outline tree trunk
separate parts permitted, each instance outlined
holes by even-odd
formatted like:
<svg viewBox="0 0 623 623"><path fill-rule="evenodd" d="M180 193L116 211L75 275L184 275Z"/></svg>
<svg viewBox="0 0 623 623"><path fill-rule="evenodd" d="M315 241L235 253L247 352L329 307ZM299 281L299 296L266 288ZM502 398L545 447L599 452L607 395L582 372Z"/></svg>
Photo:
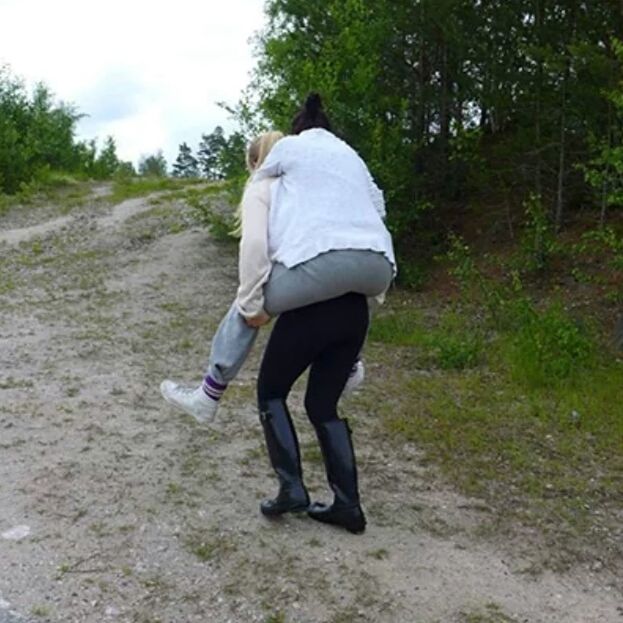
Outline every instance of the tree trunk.
<svg viewBox="0 0 623 623"><path fill-rule="evenodd" d="M447 148L450 131L450 84L448 50L448 45L446 41L442 41L442 46L441 88L440 113L440 133L441 143L444 161L447 154Z"/></svg>
<svg viewBox="0 0 623 623"><path fill-rule="evenodd" d="M614 335L614 342L617 349L623 351L623 314L619 319L616 325Z"/></svg>
<svg viewBox="0 0 623 623"><path fill-rule="evenodd" d="M562 90L562 103L560 127L560 138L559 161L558 173L557 194L555 218L555 232L561 231L564 205L564 182L566 159L566 89L568 73L568 63L563 81Z"/></svg>
<svg viewBox="0 0 623 623"><path fill-rule="evenodd" d="M542 188L541 155L541 99L543 72L543 62L539 58L537 70L537 80L535 96L536 101L535 120L535 144L537 151L535 167L535 189L537 196L542 197ZM542 23L541 4L541 0L536 0L535 15L535 25L537 32L537 42L540 48L542 42L542 36L541 29Z"/></svg>

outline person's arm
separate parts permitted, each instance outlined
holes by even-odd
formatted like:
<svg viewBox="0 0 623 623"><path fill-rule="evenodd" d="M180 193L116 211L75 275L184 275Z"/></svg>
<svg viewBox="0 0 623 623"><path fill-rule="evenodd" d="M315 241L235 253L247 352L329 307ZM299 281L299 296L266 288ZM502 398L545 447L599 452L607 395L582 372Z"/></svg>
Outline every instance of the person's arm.
<svg viewBox="0 0 623 623"><path fill-rule="evenodd" d="M252 181L245 191L242 202L242 235L240 243L239 260L239 285L237 297L237 303L240 313L247 319L255 318L264 314L263 286L268 279L272 268L268 252L268 217L270 202L270 182L266 181L260 182Z"/></svg>
<svg viewBox="0 0 623 623"><path fill-rule="evenodd" d="M285 137L278 141L272 148L262 164L254 174L253 181L258 181L272 177L277 177L283 175L287 167L287 163L289 148L289 137Z"/></svg>

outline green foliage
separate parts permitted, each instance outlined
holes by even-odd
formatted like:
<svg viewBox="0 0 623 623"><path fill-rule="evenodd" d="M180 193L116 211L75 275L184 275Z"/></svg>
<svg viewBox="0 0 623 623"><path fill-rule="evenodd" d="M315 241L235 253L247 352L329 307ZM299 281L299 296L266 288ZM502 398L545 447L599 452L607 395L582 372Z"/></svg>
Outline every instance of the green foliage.
<svg viewBox="0 0 623 623"><path fill-rule="evenodd" d="M610 266L616 270L623 271L623 236L617 234L614 228L610 227L606 227L589 231L583 234L579 243L575 245L573 250L575 254L582 255L589 254L594 257L610 256Z"/></svg>
<svg viewBox="0 0 623 623"><path fill-rule="evenodd" d="M531 195L528 200L524 203L526 220L521 240L522 264L528 271L543 272L549 267L552 258L558 249L554 229L540 198L536 195Z"/></svg>
<svg viewBox="0 0 623 623"><path fill-rule="evenodd" d="M76 123L82 117L71 105L54 102L52 92L43 84L36 85L31 96L26 91L23 82L12 76L7 67L0 67L0 191L9 194L31 194L36 189L44 189L48 181L53 182L60 176L68 175L98 179L107 179L113 176L122 165L127 169L130 164L120 162L116 154L116 146L113 137L107 138L102 149L98 152L96 141L75 142Z"/></svg>
<svg viewBox="0 0 623 623"><path fill-rule="evenodd" d="M191 148L184 142L179 147L179 153L175 162L173 165L173 170L172 172L174 177L189 178L195 178L199 176L198 161L192 154Z"/></svg>
<svg viewBox="0 0 623 623"><path fill-rule="evenodd" d="M556 230L564 221L565 212L580 205L587 183L603 185L601 180L573 175L580 164L598 172L607 169L611 179L621 177L618 167L621 122L611 112L619 101L608 94L620 91L621 65L617 58L618 43L612 41L621 20L617 3L580 3L572 6L562 0L476 3L470 0L400 3L383 0L324 0L307 4L296 0L269 0L266 4L267 25L256 41L258 64L246 93L233 111L243 128L275 127L288 131L292 117L310 90L321 92L336 131L359 151L386 192L389 225L395 237L400 256L411 257L413 248L437 239L448 228L441 210L446 204L463 203L475 197L495 200L501 207L491 218L505 224L513 221L511 211L532 193L541 197L544 212L556 214ZM596 161L590 137L610 148L607 165ZM537 266L545 259L541 247L533 249ZM433 210L421 212L420 205L434 206ZM438 237L424 235L432 230Z"/></svg>
<svg viewBox="0 0 623 623"><path fill-rule="evenodd" d="M513 378L525 385L550 387L575 379L593 364L594 345L590 335L586 329L573 320L560 304L555 304L539 312L534 308L529 308L519 329L510 339L506 354Z"/></svg>
<svg viewBox="0 0 623 623"><path fill-rule="evenodd" d="M155 154L145 155L141 157L139 161L138 172L140 176L147 177L164 178L167 174L167 163L161 150L158 150Z"/></svg>
<svg viewBox="0 0 623 623"><path fill-rule="evenodd" d="M108 136L102 149L95 159L91 173L93 178L100 179L110 179L117 171L119 169L120 163L116 153L116 144L114 139L112 136Z"/></svg>
<svg viewBox="0 0 623 623"><path fill-rule="evenodd" d="M576 378L578 374L593 364L594 341L588 330L577 323L559 303L540 309L526 293L518 271L510 271L506 281L487 276L477 266L470 249L459 237L453 237L448 257L451 262L450 272L458 281L461 287L463 303L476 318L481 305L486 312L481 321L488 330L494 332L494 339L506 367L511 370L514 378L518 381L530 386L553 386ZM547 247L548 233L536 201L532 225L528 227L528 257L531 261L538 257L536 249L544 255L551 253L554 247ZM530 267L543 267L542 261L539 265L529 264Z"/></svg>
<svg viewBox="0 0 623 623"><path fill-rule="evenodd" d="M0 67L0 191L10 194L17 192L22 184L30 182L44 168L69 171L76 170L79 164L74 144L75 125L80 117L72 107L64 104L54 104L51 93L44 84L38 84L31 95L27 94L24 84L10 73L8 67Z"/></svg>
<svg viewBox="0 0 623 623"><path fill-rule="evenodd" d="M214 238L221 241L233 242L235 238L236 220L231 207L239 204L241 197L243 185L242 180L235 178L197 192L187 193L185 200L190 205L193 218L199 223L207 227Z"/></svg>
<svg viewBox="0 0 623 623"><path fill-rule="evenodd" d="M245 161L246 140L240 132L234 132L227 138L222 128L218 125L212 133L202 135L198 151L198 162L201 173L209 180L233 179L245 174L246 170Z"/></svg>
<svg viewBox="0 0 623 623"><path fill-rule="evenodd" d="M480 332L466 325L465 321L457 314L447 314L443 318L439 327L429 335L427 342L432 350L439 368L446 370L460 370L476 366L481 359L483 348L483 339Z"/></svg>
<svg viewBox="0 0 623 623"><path fill-rule="evenodd" d="M401 346L415 346L421 349L421 365L431 365L442 370L460 370L476 366L482 358L483 348L483 339L481 331L470 325L460 314L451 311L443 315L435 328L427 328L421 315L409 310L404 310L398 313L383 315L374 318L369 334L369 340Z"/></svg>
<svg viewBox="0 0 623 623"><path fill-rule="evenodd" d="M115 179L111 199L112 201L117 203L130 198L148 195L155 192L178 190L188 184L187 179L182 182L175 179L164 177L150 177L150 176L138 178L120 176Z"/></svg>
<svg viewBox="0 0 623 623"><path fill-rule="evenodd" d="M617 82L612 89L606 91L606 97L610 105L608 112L608 123L603 135L589 134L590 157L588 161L577 165L579 169L583 171L585 179L593 190L602 207L602 223L605 216L605 210L609 207L623 207L623 148L620 143L623 136L623 80L621 76L621 67L623 63L623 43L617 39L613 39L612 43L618 63L616 78Z"/></svg>

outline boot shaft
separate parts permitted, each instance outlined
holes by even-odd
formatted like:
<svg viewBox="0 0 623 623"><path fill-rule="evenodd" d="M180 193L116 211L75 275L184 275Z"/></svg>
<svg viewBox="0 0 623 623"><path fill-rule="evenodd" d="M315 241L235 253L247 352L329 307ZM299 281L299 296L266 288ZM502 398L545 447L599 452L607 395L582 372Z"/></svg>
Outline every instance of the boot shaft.
<svg viewBox="0 0 623 623"><path fill-rule="evenodd" d="M316 431L324 459L328 482L335 495L334 507L358 507L360 503L359 496L356 460L350 429L347 421L343 419L335 419L316 425Z"/></svg>
<svg viewBox="0 0 623 623"><path fill-rule="evenodd" d="M279 481L279 492L276 498L262 503L261 510L266 515L279 515L285 512L305 510L309 504L309 497L302 480L302 473L298 440L286 403L280 399L259 402L260 416L270 461Z"/></svg>

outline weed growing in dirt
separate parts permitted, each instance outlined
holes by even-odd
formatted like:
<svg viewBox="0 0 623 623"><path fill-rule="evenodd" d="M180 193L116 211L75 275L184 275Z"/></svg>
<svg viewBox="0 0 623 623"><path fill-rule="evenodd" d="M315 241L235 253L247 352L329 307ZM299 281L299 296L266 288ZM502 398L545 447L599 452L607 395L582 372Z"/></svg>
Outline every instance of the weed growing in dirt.
<svg viewBox="0 0 623 623"><path fill-rule="evenodd" d="M188 551L204 562L212 560L225 558L237 550L237 545L232 536L225 533L220 532L216 529L208 530L203 529L193 531L185 538L184 543Z"/></svg>
<svg viewBox="0 0 623 623"><path fill-rule="evenodd" d="M32 607L31 612L33 616L44 618L48 618L50 616L51 612L50 608L46 606L40 605L36 605Z"/></svg>
<svg viewBox="0 0 623 623"><path fill-rule="evenodd" d="M219 194L215 193L214 187L208 187L208 192L187 193L183 200L190 206L193 217L198 223L207 227L214 238L219 241L234 243L237 237L233 233L237 226L235 215L231 207L239 204L242 196L242 186L239 180L232 180L218 186Z"/></svg>
<svg viewBox="0 0 623 623"><path fill-rule="evenodd" d="M487 604L483 609L477 612L473 612L469 613L465 612L461 613L461 623L518 623L516 619L510 617L503 613L503 612L499 606L495 604Z"/></svg>
<svg viewBox="0 0 623 623"><path fill-rule="evenodd" d="M388 558L389 556L389 552L384 548L380 548L380 549L368 551L366 555L372 558L379 560L383 560Z"/></svg>

